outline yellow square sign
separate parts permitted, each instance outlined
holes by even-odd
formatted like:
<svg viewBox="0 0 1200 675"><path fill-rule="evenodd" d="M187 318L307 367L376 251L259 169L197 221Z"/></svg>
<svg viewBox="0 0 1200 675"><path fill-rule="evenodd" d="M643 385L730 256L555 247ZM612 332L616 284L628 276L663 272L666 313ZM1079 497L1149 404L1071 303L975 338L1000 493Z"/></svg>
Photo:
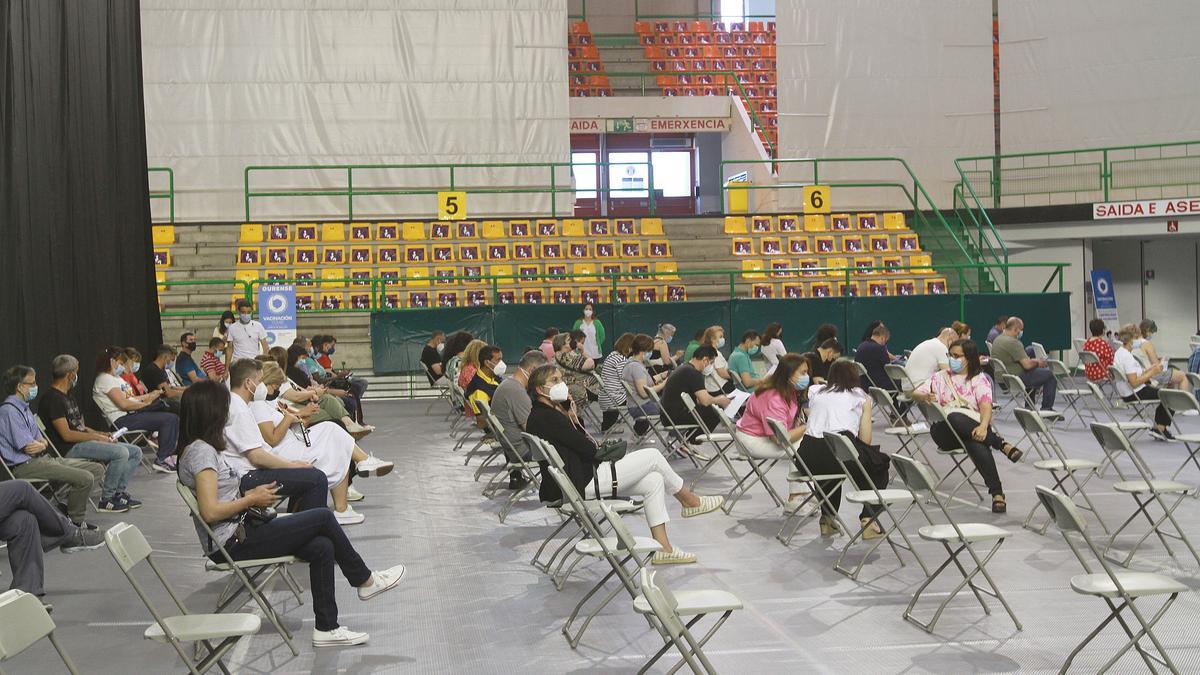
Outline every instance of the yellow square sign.
<svg viewBox="0 0 1200 675"><path fill-rule="evenodd" d="M439 220L463 220L467 218L466 201L466 192L460 191L443 191L437 193L438 217Z"/></svg>
<svg viewBox="0 0 1200 675"><path fill-rule="evenodd" d="M807 214L827 214L831 212L830 195L830 187L826 185L811 185L803 187L804 212Z"/></svg>

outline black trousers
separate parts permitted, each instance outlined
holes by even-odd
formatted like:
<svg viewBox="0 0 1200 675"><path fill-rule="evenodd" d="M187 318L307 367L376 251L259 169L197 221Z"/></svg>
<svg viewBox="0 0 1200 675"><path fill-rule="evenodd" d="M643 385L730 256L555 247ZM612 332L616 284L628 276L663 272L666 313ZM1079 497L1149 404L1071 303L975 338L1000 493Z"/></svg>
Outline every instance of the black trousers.
<svg viewBox="0 0 1200 675"><path fill-rule="evenodd" d="M843 473L843 468L834 455L826 440L805 434L797 450L799 457L807 466L807 470L813 474L830 474ZM870 489L871 483L881 490L887 487L889 479L889 466L876 467L866 466L868 474L864 475L855 463L845 466L846 473L859 489ZM833 515L834 510L839 509L841 504L841 480L819 481L820 490L827 494L833 509L822 503L822 511L827 515ZM864 504L859 518L874 517L883 509L877 505ZM797 469L803 472L806 468L797 464Z"/></svg>
<svg viewBox="0 0 1200 675"><path fill-rule="evenodd" d="M315 468L296 468L292 469L256 469L245 474L240 481L240 489L244 494L258 486L274 482L278 484L278 495L289 497L289 511L296 512L326 507L328 498L328 479L323 472Z"/></svg>
<svg viewBox="0 0 1200 675"><path fill-rule="evenodd" d="M1122 398L1124 402L1159 400L1159 393L1157 388L1147 385L1128 396ZM1155 408L1154 417L1155 425L1168 426L1172 423L1172 417L1161 403Z"/></svg>
<svg viewBox="0 0 1200 675"><path fill-rule="evenodd" d="M938 447L947 450L957 448L958 442L954 435L955 431L965 445L965 450L987 486L990 495L1004 494L992 450L1002 450L1006 442L990 427L984 441L975 441L971 432L978 426L978 422L963 413L950 412L947 417L954 432L943 422L935 423L930 430L931 436Z"/></svg>

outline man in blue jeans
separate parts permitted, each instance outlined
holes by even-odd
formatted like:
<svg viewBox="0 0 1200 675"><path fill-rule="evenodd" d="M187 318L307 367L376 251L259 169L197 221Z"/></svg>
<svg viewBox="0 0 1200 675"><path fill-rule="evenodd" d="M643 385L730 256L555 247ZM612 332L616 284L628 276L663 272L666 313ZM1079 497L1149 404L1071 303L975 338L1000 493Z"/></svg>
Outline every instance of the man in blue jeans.
<svg viewBox="0 0 1200 675"><path fill-rule="evenodd" d="M122 513L141 506L142 502L131 496L127 490L128 483L142 457L141 449L131 444L114 442L109 434L92 429L85 425L80 407L70 393L78 380L79 361L71 355L65 354L54 358L51 365L52 379L51 387L39 397L38 414L45 427L47 435L58 451L66 457L93 460L106 466L101 499L97 505L97 511Z"/></svg>
<svg viewBox="0 0 1200 675"><path fill-rule="evenodd" d="M990 352L991 358L1001 362L1008 372L1018 376L1022 381L1031 395L1040 389L1042 398L1041 409L1045 411L1052 411L1056 396L1057 380L1049 369L1047 360L1031 357L1022 342L1024 324L1022 319L1014 316L1007 320L1004 331L994 339Z"/></svg>

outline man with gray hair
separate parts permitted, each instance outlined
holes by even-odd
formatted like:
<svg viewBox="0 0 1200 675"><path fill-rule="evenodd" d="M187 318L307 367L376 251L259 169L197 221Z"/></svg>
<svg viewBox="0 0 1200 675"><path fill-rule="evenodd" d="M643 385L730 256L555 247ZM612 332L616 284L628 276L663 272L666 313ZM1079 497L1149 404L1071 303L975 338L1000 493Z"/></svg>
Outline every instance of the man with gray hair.
<svg viewBox="0 0 1200 675"><path fill-rule="evenodd" d="M39 398L38 414L46 429L46 434L64 457L89 460L105 465L101 499L97 504L97 511L124 513L143 504L128 493L127 486L142 457L142 450L135 445L115 442L110 434L92 429L85 425L80 407L70 393L78 379L79 362L73 355L63 354L54 358L51 365L52 375L51 387Z"/></svg>
<svg viewBox="0 0 1200 675"><path fill-rule="evenodd" d="M908 358L905 369L910 379L914 385L918 386L927 380L940 370L945 370L949 368L949 347L957 338L957 334L952 328L942 328L937 336L926 340L916 346Z"/></svg>
<svg viewBox="0 0 1200 675"><path fill-rule="evenodd" d="M530 455L521 436L532 408L532 402L526 390L529 374L538 367L550 362L540 350L530 350L523 355L511 376L504 378L494 392L490 403L492 412L503 428L504 435L510 444L527 459ZM518 469L510 472L509 490L523 489L527 481ZM508 457L509 461L514 461L515 457Z"/></svg>

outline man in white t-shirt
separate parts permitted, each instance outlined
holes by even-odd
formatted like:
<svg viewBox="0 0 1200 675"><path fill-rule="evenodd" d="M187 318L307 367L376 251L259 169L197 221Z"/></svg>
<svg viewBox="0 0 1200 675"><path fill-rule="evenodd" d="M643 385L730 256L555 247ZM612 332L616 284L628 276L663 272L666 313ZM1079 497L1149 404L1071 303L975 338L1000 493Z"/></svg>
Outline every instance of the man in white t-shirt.
<svg viewBox="0 0 1200 675"><path fill-rule="evenodd" d="M328 482L325 473L304 462L286 460L269 451L248 404L259 391L265 400L265 387L262 383L262 364L252 359L241 359L230 366L229 384L231 391L230 409L224 432L226 447L222 454L225 461L239 476L243 494L260 485L275 483L278 487L277 495L292 497L288 506L292 512L327 506Z"/></svg>
<svg viewBox="0 0 1200 675"><path fill-rule="evenodd" d="M917 387L940 370L949 369L949 347L957 338L955 331L950 328L943 328L936 337L923 341L914 348L907 361L905 368L912 383Z"/></svg>
<svg viewBox="0 0 1200 675"><path fill-rule="evenodd" d="M252 318L252 304L247 300L243 299L236 302L238 320L227 327L226 340L229 347L226 352L226 366L239 359L252 359L258 355L267 353L270 348L267 338L267 333L262 324Z"/></svg>

